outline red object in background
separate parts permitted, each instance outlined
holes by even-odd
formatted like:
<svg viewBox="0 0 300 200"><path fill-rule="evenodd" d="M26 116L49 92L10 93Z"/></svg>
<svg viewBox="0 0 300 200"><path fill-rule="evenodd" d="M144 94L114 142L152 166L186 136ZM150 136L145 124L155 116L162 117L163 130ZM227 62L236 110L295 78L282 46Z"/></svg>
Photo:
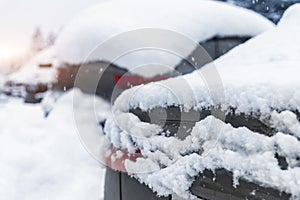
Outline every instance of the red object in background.
<svg viewBox="0 0 300 200"><path fill-rule="evenodd" d="M151 78L146 78L136 75L127 75L119 76L121 75L116 75L114 78L117 88L122 89L127 89L133 86L144 84L152 82L154 82L167 79L171 77L169 76L158 76Z"/></svg>
<svg viewBox="0 0 300 200"><path fill-rule="evenodd" d="M120 75L116 75L114 78L115 83L117 84L121 78L123 76Z"/></svg>
<svg viewBox="0 0 300 200"><path fill-rule="evenodd" d="M139 150L137 150L134 154L130 154L127 150L121 149L111 146L109 150L108 149L109 154L105 156L105 164L108 168L109 167L114 170L122 172L127 172L125 166L125 161L128 160L133 161L131 162L136 162L136 159L140 157L142 157L141 151Z"/></svg>

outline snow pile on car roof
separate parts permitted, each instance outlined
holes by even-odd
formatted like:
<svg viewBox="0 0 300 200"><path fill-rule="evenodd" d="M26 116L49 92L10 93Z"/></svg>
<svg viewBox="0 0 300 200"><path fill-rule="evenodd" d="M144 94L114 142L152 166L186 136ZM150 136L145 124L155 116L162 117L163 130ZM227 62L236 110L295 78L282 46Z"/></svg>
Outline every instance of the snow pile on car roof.
<svg viewBox="0 0 300 200"><path fill-rule="evenodd" d="M56 68L59 64L58 60L56 58L55 53L55 49L52 47L49 48L44 50L40 52L29 61L22 66L22 68L18 71L9 75L7 79L16 83L30 84L47 83L51 83L55 82L56 78ZM39 65L41 64L49 64L52 66L49 68L41 68Z"/></svg>
<svg viewBox="0 0 300 200"><path fill-rule="evenodd" d="M300 107L300 80L298 76L300 69L300 37L300 27L298 26L300 7L296 5L288 9L282 20L277 27L256 37L228 53L214 62L191 74L155 83L135 87L122 93L115 103L113 110L115 115L108 119L105 128L107 137L115 147L126 149L133 153L140 148L144 158L139 158L136 163L126 161L125 166L137 179L146 184L160 195L176 194L185 198L193 197L188 191L196 176L205 169L215 170L221 167L233 172L234 177L234 184L238 185L239 177L263 186L270 187L292 194L296 199L300 198L300 165L299 161L300 153L300 123L296 114ZM236 114L241 113L248 115L254 114L259 119L269 121L269 125L277 131L271 137L259 134L244 127L235 128L212 116L197 123L191 134L183 140L173 137L166 137L160 134L164 132L160 126L143 122L136 116L128 111L138 107L143 110L147 110L157 107L165 107L174 105L180 106L184 109L191 109L200 110L212 107L217 107L228 112L234 109ZM280 169L275 154L286 157L289 166L287 170ZM152 167L149 173L132 173L141 171L145 165ZM220 96L213 97L214 90L221 92ZM205 79L201 75L216 75ZM212 74L212 70L216 69L219 74Z"/></svg>
<svg viewBox="0 0 300 200"><path fill-rule="evenodd" d="M168 0L162 1L156 0L150 1L130 0L124 1L114 1L102 3L84 12L63 30L56 43L57 56L64 62L77 64L85 62L101 60L114 62L115 64L128 69L132 69L143 64L154 63L163 64L170 67L174 67L182 58L162 51L148 49L131 52L127 52L128 54L116 60L111 60L102 52L96 53L92 53L97 46L117 35L126 32L144 28L164 29L176 32L192 39L197 43L211 38L217 36L221 37L230 36L254 36L273 27L272 23L263 17L249 10L220 2L196 0L180 1L182 0ZM125 39L116 44L108 45L105 51L115 51L133 42ZM181 49L183 45L177 45L177 41L172 40L166 36L163 42L167 42L173 50ZM146 35L142 34L136 37L134 41L145 41L151 39ZM191 53L194 47L188 47L181 56L185 57Z"/></svg>
<svg viewBox="0 0 300 200"><path fill-rule="evenodd" d="M203 76L212 69L217 71L212 79L222 87L225 98L225 109L229 107L238 107L239 111L244 112L259 111L264 112L268 112L268 108L274 107L280 109L288 109L286 108L300 109L299 95L296 88L300 86L299 80L297 75L299 71L300 39L298 36L300 33L300 27L295 24L285 23L280 23L277 27L260 35L237 47L215 61L190 74L155 83L139 86L125 92L117 99L114 108L123 111L138 107L144 110L148 110L157 106L167 106L181 104L188 109L206 106L213 104L210 93L213 92L207 85L208 78Z"/></svg>

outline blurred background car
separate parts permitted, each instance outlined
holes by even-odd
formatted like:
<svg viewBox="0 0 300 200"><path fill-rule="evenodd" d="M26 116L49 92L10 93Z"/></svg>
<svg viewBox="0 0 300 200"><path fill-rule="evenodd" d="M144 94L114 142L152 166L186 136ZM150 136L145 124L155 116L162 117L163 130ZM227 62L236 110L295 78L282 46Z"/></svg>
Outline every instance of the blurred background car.
<svg viewBox="0 0 300 200"><path fill-rule="evenodd" d="M41 101L43 92L49 89L59 90L63 91L73 87L76 79L75 87L79 87L83 92L96 94L110 100L114 91L114 99L123 91L133 86L169 78L182 74L189 73L224 54L234 47L239 45L256 35L273 27L272 23L263 17L251 11L221 3L215 2L190 2L196 6L188 11L182 11L177 5L153 16L150 12L156 9L156 4L152 2L143 3L131 2L124 3L124 9L118 10L114 1L89 8L72 21L59 35L53 47L50 50L46 50L40 54L51 54L47 57L38 55L32 68L24 67L19 71L11 75L6 82L6 93L11 95L24 97L26 102L36 103ZM196 49L189 48L185 53L185 59L178 57L174 59L170 53L155 51L151 52L134 52L116 60L107 59L104 52L96 52L99 45L106 42L111 36L120 34L132 30L132 24L136 29L150 27L172 30L188 37L200 44ZM149 61L164 64L164 67L149 62L148 70L138 70L139 65ZM207 58L198 59L199 48L204 50L208 54ZM177 49L182 48L171 41L163 41ZM137 41L150 40L144 35L139 35ZM116 50L114 46L109 44L110 49L106 49L107 52ZM128 16L121 24L119 16ZM119 46L126 46L126 39ZM148 12L141 15L137 12ZM225 13L220 17L220 12ZM240 16L240 21L235 17ZM225 25L222 20L227 21Z"/></svg>
<svg viewBox="0 0 300 200"><path fill-rule="evenodd" d="M24 101L28 103L39 103L42 99L44 94L47 90L51 89L53 84L57 82L57 78L56 74L57 72L57 67L59 64L55 57L53 48L49 48L41 52L29 61L18 71L9 75L5 78L5 82L3 88L3 93L9 96L19 97L24 98Z"/></svg>

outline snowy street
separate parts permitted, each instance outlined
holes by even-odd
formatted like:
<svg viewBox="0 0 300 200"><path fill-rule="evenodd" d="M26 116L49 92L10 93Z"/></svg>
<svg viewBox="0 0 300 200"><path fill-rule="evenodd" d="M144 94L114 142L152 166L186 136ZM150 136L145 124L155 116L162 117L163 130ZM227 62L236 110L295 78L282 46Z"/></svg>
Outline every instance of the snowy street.
<svg viewBox="0 0 300 200"><path fill-rule="evenodd" d="M103 199L103 190L105 169L95 160L86 151L80 141L73 118L73 112L72 101L73 93L70 92L57 103L54 111L50 114L48 118L44 118L43 110L40 104L32 105L23 103L18 99L12 99L5 103L0 103L0 163L0 199L6 199L15 200L24 199L28 200L39 199L59 199L64 200L68 199L72 200L93 199Z"/></svg>

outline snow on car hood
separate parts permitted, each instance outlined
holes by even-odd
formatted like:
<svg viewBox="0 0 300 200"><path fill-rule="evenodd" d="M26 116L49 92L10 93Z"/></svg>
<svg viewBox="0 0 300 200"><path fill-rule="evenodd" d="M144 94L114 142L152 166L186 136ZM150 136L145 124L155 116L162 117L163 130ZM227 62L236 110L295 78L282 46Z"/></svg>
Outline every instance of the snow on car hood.
<svg viewBox="0 0 300 200"><path fill-rule="evenodd" d="M161 51L148 49L131 52L124 56L116 60L112 60L101 52L97 53L90 53L99 45L119 34L143 28L162 29L173 31L191 39L197 43L211 38L215 36L254 36L273 27L272 23L263 17L249 10L220 2L195 0L182 1L180 0L169 0L161 1L157 0L151 1L128 0L124 1L114 1L102 3L85 11L68 26L63 31L57 40L56 45L57 56L64 62L76 64L86 62L100 60L107 60L127 69L131 70L142 65L150 63L159 63L172 68L183 58ZM177 42L165 36L164 42L168 43L172 49L178 49L182 52L181 56L185 57L191 53L194 48L193 45L187 49L182 50L182 45L176 45ZM115 51L115 48L119 49L123 46L128 46L128 42L133 43L125 39L117 44L109 46L104 51ZM134 38L136 40L142 42L150 38L146 35L142 34Z"/></svg>
<svg viewBox="0 0 300 200"><path fill-rule="evenodd" d="M272 187L291 194L296 198L300 198L300 168L297 159L300 155L300 125L296 115L292 111L300 110L300 81L298 77L300 70L300 37L299 16L300 6L296 5L287 10L282 20L277 27L252 39L244 44L237 47L214 62L191 74L155 83L135 87L122 93L113 106L113 115L107 121L105 128L108 140L116 147L126 149L133 154L136 149L141 149L144 158L138 158L137 162L125 161L126 169L141 182L146 184L160 195L176 194L185 198L195 198L188 191L196 176L205 169L215 170L222 167L234 173L234 184L238 185L239 177L260 185ZM254 112L266 117L278 132L271 137L256 133L244 127L235 128L212 116L196 123L191 134L183 140L172 137L161 136L162 128L157 125L141 122L137 116L129 112L130 109L139 107L143 110L148 110L158 106L163 107L177 105L187 109L194 109L198 110L212 106L219 106L223 110L227 111L231 108L235 108L237 113L250 114ZM223 101L215 101L211 94L215 85L211 84L209 89L208 82L201 75L211 75L208 69L216 69L222 84ZM285 156L290 167L286 170L280 169L274 154ZM198 154L199 150L203 154Z"/></svg>

